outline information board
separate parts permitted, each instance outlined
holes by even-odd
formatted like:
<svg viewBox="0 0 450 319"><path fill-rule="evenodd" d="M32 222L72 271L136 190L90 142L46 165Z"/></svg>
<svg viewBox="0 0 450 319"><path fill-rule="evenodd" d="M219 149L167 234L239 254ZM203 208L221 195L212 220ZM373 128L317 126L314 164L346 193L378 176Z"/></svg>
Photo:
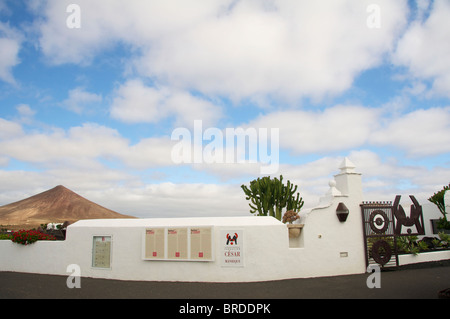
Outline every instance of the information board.
<svg viewBox="0 0 450 319"><path fill-rule="evenodd" d="M188 232L186 228L171 228L167 230L167 247L168 259L187 259L188 242L187 237Z"/></svg>
<svg viewBox="0 0 450 319"><path fill-rule="evenodd" d="M209 261L213 260L213 230L211 226L203 227L158 227L145 229L143 244L143 253L142 258L145 260L166 260L171 261L175 260L186 261Z"/></svg>
<svg viewBox="0 0 450 319"><path fill-rule="evenodd" d="M211 228L190 228L191 237L191 247L190 251L191 253L190 258L194 260L212 260L212 232Z"/></svg>
<svg viewBox="0 0 450 319"><path fill-rule="evenodd" d="M164 258L164 229L162 228L155 228L151 229L147 229L145 239L145 259L159 259Z"/></svg>
<svg viewBox="0 0 450 319"><path fill-rule="evenodd" d="M94 236L93 239L92 262L92 267L97 268L111 268L111 236Z"/></svg>

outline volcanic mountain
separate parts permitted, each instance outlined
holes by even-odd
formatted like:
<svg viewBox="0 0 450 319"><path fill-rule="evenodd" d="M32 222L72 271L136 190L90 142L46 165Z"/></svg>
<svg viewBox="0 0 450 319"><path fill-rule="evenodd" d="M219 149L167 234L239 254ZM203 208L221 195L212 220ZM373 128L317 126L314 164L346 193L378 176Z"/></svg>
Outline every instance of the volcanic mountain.
<svg viewBox="0 0 450 319"><path fill-rule="evenodd" d="M0 225L19 225L24 228L33 228L45 223L55 223L67 221L71 223L83 219L127 218L136 218L134 217L120 214L90 201L61 185L25 199L0 207Z"/></svg>

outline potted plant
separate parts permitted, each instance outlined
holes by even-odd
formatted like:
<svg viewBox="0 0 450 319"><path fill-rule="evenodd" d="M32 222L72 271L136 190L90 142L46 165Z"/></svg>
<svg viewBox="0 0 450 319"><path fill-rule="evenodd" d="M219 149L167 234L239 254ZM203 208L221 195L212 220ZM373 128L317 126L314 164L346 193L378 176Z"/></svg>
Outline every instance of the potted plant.
<svg viewBox="0 0 450 319"><path fill-rule="evenodd" d="M288 229L289 233L289 237L294 238L298 237L299 236L304 225L302 224L294 224L292 223L300 218L300 217L297 212L293 210L289 210L283 215L282 222L286 224L287 224Z"/></svg>
<svg viewBox="0 0 450 319"><path fill-rule="evenodd" d="M433 194L434 195L427 199L437 206L437 207L443 216L437 220L436 224L438 232L441 232L450 233L450 221L448 221L447 216L445 199L444 199L446 191L450 191L450 183L448 186L444 186L443 189Z"/></svg>
<svg viewBox="0 0 450 319"><path fill-rule="evenodd" d="M249 203L250 209L250 213L255 214L258 216L272 216L281 221L282 219L282 209L300 211L304 203L304 202L298 191L297 193L298 186L293 184L288 180L286 186L283 181L283 177L281 174L279 179L275 177L272 179L268 176L251 181L249 187L245 185L240 185L246 195L246 199L252 201Z"/></svg>

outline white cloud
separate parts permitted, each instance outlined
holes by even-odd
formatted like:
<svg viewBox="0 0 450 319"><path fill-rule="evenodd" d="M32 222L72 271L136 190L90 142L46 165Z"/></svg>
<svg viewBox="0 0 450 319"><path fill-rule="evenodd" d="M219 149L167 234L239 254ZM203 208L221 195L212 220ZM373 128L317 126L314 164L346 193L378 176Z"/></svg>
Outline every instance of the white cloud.
<svg viewBox="0 0 450 319"><path fill-rule="evenodd" d="M25 104L21 104L17 106L16 107L17 111L19 112L20 116L24 118L28 118L33 117L36 113L36 111L32 109L31 108L29 105Z"/></svg>
<svg viewBox="0 0 450 319"><path fill-rule="evenodd" d="M150 87L146 87L140 80L130 80L118 88L110 110L112 117L130 123L140 123L138 122L156 123L167 115L168 110L164 106L164 100L168 97L169 92Z"/></svg>
<svg viewBox="0 0 450 319"><path fill-rule="evenodd" d="M133 187L124 187L112 185L104 188L100 191L93 189L86 189L79 193L95 202L124 214L129 214L137 217L146 218L200 217L223 216L250 216L248 205L240 185L184 183L176 184L168 182L164 183Z"/></svg>
<svg viewBox="0 0 450 319"><path fill-rule="evenodd" d="M388 119L385 125L371 135L370 141L376 145L391 146L398 148L413 156L428 156L442 154L450 152L450 107L441 108L420 109L400 116Z"/></svg>
<svg viewBox="0 0 450 319"><path fill-rule="evenodd" d="M88 163L92 163L96 158L114 156L121 153L122 150L127 147L127 140L119 136L117 131L106 127L94 124L86 124L80 127L73 127L66 132L60 129L56 129L51 132L24 134L0 141L0 155L14 158L18 160L30 163L40 163L49 166L63 163L78 166ZM9 132L19 133L17 126L10 125Z"/></svg>
<svg viewBox="0 0 450 319"><path fill-rule="evenodd" d="M24 133L20 124L0 118L0 141L3 140L14 138L20 136Z"/></svg>
<svg viewBox="0 0 450 319"><path fill-rule="evenodd" d="M175 116L175 126L184 127L192 127L195 120L201 120L205 125L210 126L215 125L222 115L221 107L208 101L192 95L186 92L181 91L177 91L172 93L165 103L165 107L169 112Z"/></svg>
<svg viewBox="0 0 450 319"><path fill-rule="evenodd" d="M429 8L425 2L420 10L418 19L414 21L399 41L393 57L394 63L408 68L411 75L422 79L431 80L433 84L432 92L439 95L450 96L450 61L448 58L450 55L450 21L448 18L450 14L450 3L446 0L437 0L433 2L431 11L428 18L424 21L422 19L424 15L422 12Z"/></svg>
<svg viewBox="0 0 450 319"><path fill-rule="evenodd" d="M65 130L61 129L53 129L53 131L24 133L20 125L0 118L0 157L7 158L13 158L17 160L43 166L47 168L58 168L62 167L90 169L104 169L103 161L107 161L124 164L127 168L138 169L145 169L153 167L175 165L171 156L172 147L176 142L170 140L170 137L150 138L143 139L135 144L130 144L129 140L125 138L115 129L93 123L88 123Z"/></svg>
<svg viewBox="0 0 450 319"><path fill-rule="evenodd" d="M91 93L84 90L83 88L78 87L69 91L68 98L62 102L62 105L68 109L76 113L80 114L87 111L86 108L93 105L100 103L102 100L102 96L97 94Z"/></svg>
<svg viewBox="0 0 450 319"><path fill-rule="evenodd" d="M99 25L102 21L102 8L95 5L94 1L90 8L85 3L81 5L81 19L83 27L79 29L70 29L67 25L67 19L71 13L66 13L66 9L71 2L67 1L35 1L35 13L43 16L45 20L35 20L36 27L42 35L39 42L42 50L44 54L50 57L49 62L53 64L72 63L86 64L91 62L95 53L106 47L111 38L112 33L102 29ZM103 9L108 8L108 4L103 3Z"/></svg>
<svg viewBox="0 0 450 319"><path fill-rule="evenodd" d="M112 117L128 123L156 123L163 119L174 116L176 126L192 127L194 120L200 119L208 125L214 124L221 114L221 108L212 103L194 96L187 92L175 90L163 87L162 88L146 86L141 80L129 80L117 89L110 110Z"/></svg>
<svg viewBox="0 0 450 319"><path fill-rule="evenodd" d="M240 183L219 185L215 184L175 184L169 183L155 184L133 188L119 189L99 193L99 198L107 198L112 205L125 213L131 211L141 217L169 217L250 215L248 205L240 185L247 184L259 175L251 176L242 175ZM439 167L427 168L420 165L406 165L396 158L390 157L384 157L370 150L352 151L347 155L356 166L356 171L362 173L364 200L394 200L395 195L402 195L405 201L409 201L408 195L413 194L422 203L426 203L428 197L447 183L446 179L450 173L450 169ZM289 180L298 186L298 190L305 201L304 210L306 211L316 206L319 202L319 198L325 194L329 188L328 182L334 175L339 173L338 167L342 161L342 156L327 156L304 164L294 165L281 165L279 173L273 176L283 175L285 181Z"/></svg>
<svg viewBox="0 0 450 319"><path fill-rule="evenodd" d="M450 168L437 165L429 167L424 166L418 163L409 164L405 163L402 159L389 155L378 154L369 150L362 150L350 152L349 157L355 164L358 172L362 173L364 193L365 200L394 200L395 195L401 195L408 201L407 196L413 195L418 199L420 203L427 203L427 199L449 182Z"/></svg>
<svg viewBox="0 0 450 319"><path fill-rule="evenodd" d="M18 113L19 117L18 121L23 124L31 124L33 121L35 114L37 113L36 110L32 109L28 104L20 104L16 106L16 109Z"/></svg>
<svg viewBox="0 0 450 319"><path fill-rule="evenodd" d="M409 156L422 157L444 154L450 151L450 107L443 107L400 112L394 112L387 107L377 108L369 108L361 106L343 105L337 105L321 111L283 111L271 113L261 116L245 125L246 127L265 128L280 128L280 147L295 154L327 154L331 152L344 151L370 146L392 147L402 151Z"/></svg>
<svg viewBox="0 0 450 319"><path fill-rule="evenodd" d="M306 96L320 98L329 94L338 94L348 89L359 73L381 63L384 54L390 51L398 33L406 23L407 1L376 1L381 9L382 28L370 29L367 24L368 15L367 8L373 1L330 0L317 2L290 0L257 1L249 0L236 2L230 0L200 1L168 1L160 2L134 1L125 3L119 0L97 1L80 1L82 26L79 30L65 27L67 1L49 1L44 12L45 21L37 26L41 32L40 43L44 53L53 63L90 63L97 54L119 43L125 43L142 54L132 58L138 72L167 85L189 90L194 89L205 94L224 94L236 99L269 95L291 99Z"/></svg>
<svg viewBox="0 0 450 319"><path fill-rule="evenodd" d="M164 183L158 184L148 185L144 187L135 189L120 189L112 190L109 198L116 198L113 205L126 213L131 212L136 216L141 217L196 217L203 216L207 217L214 216L248 216L250 215L247 203L244 195L239 185L197 184L183 184Z"/></svg>
<svg viewBox="0 0 450 319"><path fill-rule="evenodd" d="M96 169L80 170L75 167L67 166L63 168L52 168L41 172L19 171L0 171L0 178L3 182L0 186L0 204L5 204L22 199L58 185L62 184L83 196L99 204L122 213L144 218L169 217L215 216L250 216L249 207L240 185L249 183L254 177L242 177L242 182L232 184L194 183L168 183L150 184L142 180L141 174L132 174L102 167ZM407 200L407 195L413 194L424 204L426 199L448 182L447 178L450 173L449 168L435 167L428 169L419 165L404 165L400 160L390 157L383 157L369 150L349 152L349 159L355 163L357 172L362 173L364 196L364 200L393 200L396 194L402 195ZM319 197L324 195L329 188L328 181L339 172L338 167L342 160L340 156L324 157L301 165L281 165L280 172L284 178L299 186L299 191L305 202L304 210L306 211L318 204Z"/></svg>
<svg viewBox="0 0 450 319"><path fill-rule="evenodd" d="M0 205L4 205L12 202L17 201L36 194L41 191L43 186L48 185L53 185L53 183L49 183L48 175L44 174L41 172L33 172L21 170L0 170L0 179L3 181L0 184Z"/></svg>
<svg viewBox="0 0 450 319"><path fill-rule="evenodd" d="M12 71L13 67L20 63L19 54L21 43L21 37L19 33L15 30L9 27L9 25L1 22L0 23L0 79L11 84L16 84Z"/></svg>
<svg viewBox="0 0 450 319"><path fill-rule="evenodd" d="M323 95L340 93L349 88L357 74L380 63L383 55L390 49L397 33L405 21L406 8L405 1L379 1L382 11L383 27L375 31L367 27L367 15L366 9L370 1L351 2L351 7L348 1L325 1L317 2L295 1L242 1L236 3L226 14L213 16L198 22L197 24L156 40L139 62L139 70L144 74L161 78L174 85L193 88L212 94L224 94L237 98L270 94L276 97L298 98L303 96L322 97Z"/></svg>
<svg viewBox="0 0 450 319"><path fill-rule="evenodd" d="M116 155L129 167L140 169L144 169L157 166L170 166L175 165L172 159L171 154L172 148L175 143L165 136L160 138L150 138L142 139L137 143L128 147L127 149L123 149L121 153Z"/></svg>
<svg viewBox="0 0 450 319"><path fill-rule="evenodd" d="M376 109L372 109L359 106L352 106L339 105L320 111L283 111L262 116L253 121L247 125L251 127L268 128L280 128L280 146L290 150L296 154L324 153L334 151L349 150L353 148L358 147L366 143L372 131L376 129L377 123L376 119L379 117L380 111Z"/></svg>
<svg viewBox="0 0 450 319"><path fill-rule="evenodd" d="M229 0L195 1L190 2L175 0L169 0L162 2L157 2L142 0L135 0L127 3L120 0L100 0L94 1L80 0L76 3L80 8L81 28L72 29L67 27L67 19L72 14L65 11L72 2L67 0L55 1L36 0L32 7L36 14L41 14L45 17L45 21L37 21L36 26L40 32L40 45L45 55L49 56L49 62L54 64L73 63L85 65L91 63L94 57L103 50L111 48L120 41L138 48L144 44L151 44L150 41L167 33L175 32L193 23L205 16L212 15L220 4Z"/></svg>
<svg viewBox="0 0 450 319"><path fill-rule="evenodd" d="M430 7L432 0L416 0L417 10L417 18L418 20L422 20L425 16L426 12L430 9Z"/></svg>

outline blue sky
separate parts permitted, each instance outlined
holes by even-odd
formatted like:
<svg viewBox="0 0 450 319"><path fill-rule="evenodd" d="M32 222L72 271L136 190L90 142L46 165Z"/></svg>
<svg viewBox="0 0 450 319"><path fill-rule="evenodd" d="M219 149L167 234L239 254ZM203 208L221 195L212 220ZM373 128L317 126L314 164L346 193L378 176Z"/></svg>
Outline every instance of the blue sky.
<svg viewBox="0 0 450 319"><path fill-rule="evenodd" d="M175 164L170 154L176 142L170 139L172 132L180 127L192 130L195 120L202 120L203 126L223 131L227 128L279 129L279 169L272 176L281 175L298 184L307 208L315 206L344 157L349 157L362 175L365 200L391 200L397 195L415 194L422 202L449 182L450 171L450 3L445 0L374 0L309 1L287 0L130 1L114 0L47 1L43 0L21 1L0 0L0 206L61 184L98 203L122 213L143 217L208 216L232 216L249 214L240 185L260 176L261 161L253 164L231 163ZM67 10L70 4L77 4L76 10Z"/></svg>

